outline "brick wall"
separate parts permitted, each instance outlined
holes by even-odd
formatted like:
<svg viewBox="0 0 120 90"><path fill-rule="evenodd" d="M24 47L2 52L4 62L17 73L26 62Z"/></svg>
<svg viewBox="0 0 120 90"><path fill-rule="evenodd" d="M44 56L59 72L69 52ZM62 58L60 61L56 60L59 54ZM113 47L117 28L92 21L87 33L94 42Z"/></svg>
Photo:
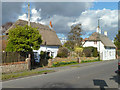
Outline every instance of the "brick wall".
<svg viewBox="0 0 120 90"><path fill-rule="evenodd" d="M9 73L21 71L27 70L27 63L25 62L17 62L19 63L9 64L4 64L1 66L2 70L2 73Z"/></svg>

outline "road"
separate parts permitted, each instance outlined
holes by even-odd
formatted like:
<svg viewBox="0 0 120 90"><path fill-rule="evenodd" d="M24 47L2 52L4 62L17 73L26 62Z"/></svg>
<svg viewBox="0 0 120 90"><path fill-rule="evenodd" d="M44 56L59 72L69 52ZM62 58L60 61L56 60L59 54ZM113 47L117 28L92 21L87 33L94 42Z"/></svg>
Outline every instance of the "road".
<svg viewBox="0 0 120 90"><path fill-rule="evenodd" d="M33 76L23 78L12 80L2 82L3 89L4 88L118 88L118 84L120 80L118 80L118 77L116 73L114 72L117 70L117 66L118 60L110 60L112 61L108 61L96 62L84 64L84 67L82 64L82 67L78 65L77 67L77 65L69 69L63 70L56 72L45 74Z"/></svg>

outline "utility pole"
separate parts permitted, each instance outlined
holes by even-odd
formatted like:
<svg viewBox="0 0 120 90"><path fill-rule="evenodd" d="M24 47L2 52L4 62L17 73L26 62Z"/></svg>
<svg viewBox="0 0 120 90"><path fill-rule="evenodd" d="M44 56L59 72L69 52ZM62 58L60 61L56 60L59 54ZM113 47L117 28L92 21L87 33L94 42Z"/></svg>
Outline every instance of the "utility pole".
<svg viewBox="0 0 120 90"><path fill-rule="evenodd" d="M30 26L30 4L28 2L28 26Z"/></svg>
<svg viewBox="0 0 120 90"><path fill-rule="evenodd" d="M28 57L28 69L31 70L31 54L29 52ZM30 26L30 4L28 2L28 26ZM28 29L29 31L29 28Z"/></svg>
<svg viewBox="0 0 120 90"><path fill-rule="evenodd" d="M100 37L101 32L100 28L99 19L98 20L98 31L99 43L99 55L98 60L100 60L100 40L101 42Z"/></svg>

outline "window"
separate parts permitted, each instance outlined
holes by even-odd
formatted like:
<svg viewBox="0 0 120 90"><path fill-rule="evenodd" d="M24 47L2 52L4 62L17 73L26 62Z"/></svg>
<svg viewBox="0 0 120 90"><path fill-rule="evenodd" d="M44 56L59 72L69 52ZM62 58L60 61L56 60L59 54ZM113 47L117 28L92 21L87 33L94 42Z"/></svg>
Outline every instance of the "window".
<svg viewBox="0 0 120 90"><path fill-rule="evenodd" d="M97 44L97 41L94 41L94 44Z"/></svg>
<svg viewBox="0 0 120 90"><path fill-rule="evenodd" d="M111 55L111 50L109 53L110 57Z"/></svg>

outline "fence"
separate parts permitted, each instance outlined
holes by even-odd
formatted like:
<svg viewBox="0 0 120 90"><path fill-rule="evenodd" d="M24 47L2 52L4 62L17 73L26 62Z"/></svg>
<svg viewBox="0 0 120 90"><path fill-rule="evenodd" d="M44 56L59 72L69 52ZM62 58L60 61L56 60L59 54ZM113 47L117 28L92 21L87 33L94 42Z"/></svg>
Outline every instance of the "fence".
<svg viewBox="0 0 120 90"><path fill-rule="evenodd" d="M2 52L2 63L7 63L18 62L25 61L26 57L26 53L22 52Z"/></svg>

